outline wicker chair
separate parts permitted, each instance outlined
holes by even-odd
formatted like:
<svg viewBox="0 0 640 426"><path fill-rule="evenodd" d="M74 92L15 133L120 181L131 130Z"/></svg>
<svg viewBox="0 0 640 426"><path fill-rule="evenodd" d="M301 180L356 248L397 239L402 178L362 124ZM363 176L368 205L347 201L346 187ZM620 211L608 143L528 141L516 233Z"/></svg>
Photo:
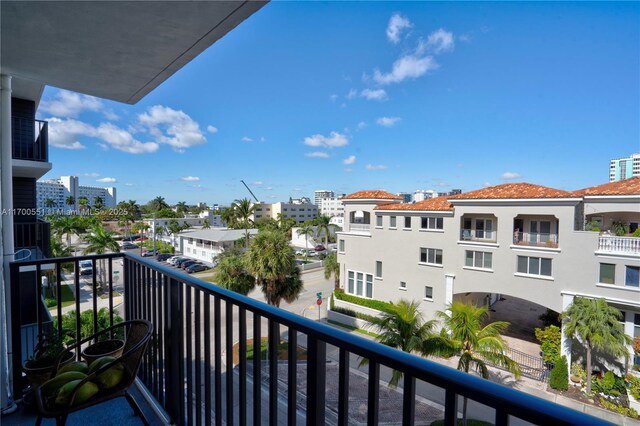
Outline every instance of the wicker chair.
<svg viewBox="0 0 640 426"><path fill-rule="evenodd" d="M103 366L81 381L72 393L67 407L54 404L51 397L42 394L41 388L34 390L38 413L36 426L40 426L43 418L56 418L56 425L64 425L70 413L119 397L124 396L134 411L141 419L145 425L150 425L140 408L128 390L135 380L139 368L153 331L153 325L147 320L132 320L120 323L93 335L66 349L57 359L63 359L64 353L76 349L79 353L82 345L93 340L98 341L101 336L109 336L124 332L126 336L123 354L114 361ZM100 374L119 363L124 366L123 378L115 387L100 391L86 402L75 406L73 404L77 391L84 382L93 381ZM54 369L54 376L58 368L57 364Z"/></svg>

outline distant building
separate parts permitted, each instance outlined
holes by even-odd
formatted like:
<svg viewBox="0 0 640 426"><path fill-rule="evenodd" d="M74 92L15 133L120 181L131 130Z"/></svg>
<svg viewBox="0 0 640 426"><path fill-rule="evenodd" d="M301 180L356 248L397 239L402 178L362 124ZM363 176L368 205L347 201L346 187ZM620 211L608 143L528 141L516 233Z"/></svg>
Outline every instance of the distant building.
<svg viewBox="0 0 640 426"><path fill-rule="evenodd" d="M116 191L116 187L103 187L83 186L79 185L79 178L75 176L63 176L58 179L52 179L36 182L36 204L38 211L46 214L50 214L59 211L79 210L79 199L85 196L88 200L88 206L93 207L96 203L96 198L101 197L103 207L111 208L116 207L117 203ZM74 204L68 205L66 200L70 197L74 197ZM55 205L49 206L47 200L52 200Z"/></svg>
<svg viewBox="0 0 640 426"><path fill-rule="evenodd" d="M342 203L341 197L327 197L320 200L319 210L319 214L330 217L336 217L334 216L342 217L344 213L344 207Z"/></svg>
<svg viewBox="0 0 640 426"><path fill-rule="evenodd" d="M429 199L434 198L438 196L438 192L431 190L416 190L413 194L412 198L412 202L417 203L415 202L420 202Z"/></svg>
<svg viewBox="0 0 640 426"><path fill-rule="evenodd" d="M206 225L207 220L210 228L220 228L224 226L220 215L216 215L207 209L198 215L187 215L183 218L167 218L143 219L143 222L150 226L149 227L148 234L152 236L156 234L156 227L162 227L162 232L156 237L161 238L165 236L169 236L168 227L172 221L177 222L179 226L183 227L186 225L196 228L201 228ZM170 240L165 238L168 242Z"/></svg>
<svg viewBox="0 0 640 426"><path fill-rule="evenodd" d="M320 200L324 198L330 198L335 197L335 195L334 191L326 190L316 190L314 193L314 204L319 207L320 207Z"/></svg>
<svg viewBox="0 0 640 426"><path fill-rule="evenodd" d="M261 202L252 215L252 220L256 221L265 218L279 219L278 218L279 213L285 218L293 218L299 223L314 219L318 217L318 208L316 205L298 200L291 200L294 202L288 203L281 202L275 203L263 203Z"/></svg>
<svg viewBox="0 0 640 426"><path fill-rule="evenodd" d="M402 203L411 203L412 199L412 194L404 192L400 192L395 194L398 195L396 196L402 197Z"/></svg>
<svg viewBox="0 0 640 426"><path fill-rule="evenodd" d="M236 245L242 239L246 237L245 230L241 229L232 229L221 228L217 229L207 229L188 231L180 233L176 242L177 248L183 255L209 263L213 263L215 257ZM256 229L248 229L250 236L255 236L259 230Z"/></svg>
<svg viewBox="0 0 640 426"><path fill-rule="evenodd" d="M609 180L611 182L626 179L633 177L640 176L640 153L636 153L627 158L614 159L610 161Z"/></svg>

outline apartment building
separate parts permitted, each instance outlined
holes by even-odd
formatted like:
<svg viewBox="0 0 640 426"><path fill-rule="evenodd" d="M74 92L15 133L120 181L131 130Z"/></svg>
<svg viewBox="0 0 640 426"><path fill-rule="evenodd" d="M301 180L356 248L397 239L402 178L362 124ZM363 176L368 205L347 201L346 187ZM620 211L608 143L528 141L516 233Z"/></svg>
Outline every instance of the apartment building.
<svg viewBox="0 0 640 426"><path fill-rule="evenodd" d="M212 263L215 257L236 245L242 239L246 236L245 230L239 229L200 229L202 230L189 231L180 233L178 237L178 250L186 256L209 263ZM250 236L255 236L259 230L256 229L249 229Z"/></svg>
<svg viewBox="0 0 640 426"><path fill-rule="evenodd" d="M79 207L79 200L82 196L87 198L89 206L95 206L98 196L102 202L102 206L109 208L117 207L116 187L104 187L84 186L79 184L79 178L76 176L63 176L58 179L50 179L36 182L36 196L37 210L45 215L60 211L77 210ZM67 204L68 198L73 196L74 204Z"/></svg>
<svg viewBox="0 0 640 426"><path fill-rule="evenodd" d="M341 197L328 197L320 199L319 214L330 217L336 217L334 216L342 217L344 214L344 208Z"/></svg>
<svg viewBox="0 0 640 426"><path fill-rule="evenodd" d="M321 200L325 198L331 198L335 197L335 195L334 191L326 190L317 190L315 191L314 192L314 204L319 207L320 207L321 203Z"/></svg>
<svg viewBox="0 0 640 426"><path fill-rule="evenodd" d="M292 200L292 202L286 203L282 202L274 203L263 203L261 202L255 210L251 218L254 222L263 218L267 218L278 219L279 217L295 219L298 224L318 217L318 205L310 204L307 200L303 199L301 200Z"/></svg>
<svg viewBox="0 0 640 426"><path fill-rule="evenodd" d="M609 182L640 176L640 153L636 153L626 158L614 159L610 161L609 178Z"/></svg>
<svg viewBox="0 0 640 426"><path fill-rule="evenodd" d="M420 301L423 313L429 318L455 300L464 300L479 304L491 304L503 295L520 298L559 312L565 311L575 296L604 298L623 312L626 334L640 336L640 238L587 231L584 223L599 223L606 232L621 222L632 233L640 222L640 177L571 192L525 183L506 184L446 197L439 197L412 204L402 204L400 197L381 191L360 191L344 197L345 213L344 231L338 233L338 259L341 266L341 285L347 293L385 301L404 299ZM565 339L562 350L570 359L570 342Z"/></svg>

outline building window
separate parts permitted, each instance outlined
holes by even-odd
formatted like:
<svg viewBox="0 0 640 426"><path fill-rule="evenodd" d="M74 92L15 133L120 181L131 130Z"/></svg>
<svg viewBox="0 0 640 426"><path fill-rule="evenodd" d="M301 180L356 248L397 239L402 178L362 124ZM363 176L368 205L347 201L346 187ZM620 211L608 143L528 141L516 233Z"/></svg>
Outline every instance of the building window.
<svg viewBox="0 0 640 426"><path fill-rule="evenodd" d="M422 217L421 220L421 228L424 229L437 229L442 230L443 228L443 218L441 217Z"/></svg>
<svg viewBox="0 0 640 426"><path fill-rule="evenodd" d="M433 298L433 288L430 286L425 286L425 294L424 298L430 300L434 299Z"/></svg>
<svg viewBox="0 0 640 426"><path fill-rule="evenodd" d="M411 217L409 216L405 216L404 219L404 228L410 229L411 227Z"/></svg>
<svg viewBox="0 0 640 426"><path fill-rule="evenodd" d="M396 228L396 216L390 216L390 228Z"/></svg>
<svg viewBox="0 0 640 426"><path fill-rule="evenodd" d="M375 270L376 274L376 278L382 278L382 262L380 261L376 261L376 268Z"/></svg>
<svg viewBox="0 0 640 426"><path fill-rule="evenodd" d="M373 296L373 278L371 274L366 274L366 292L365 297L370 298L374 297Z"/></svg>
<svg viewBox="0 0 640 426"><path fill-rule="evenodd" d="M382 216L376 216L376 226L378 227L382 227L383 225L383 220Z"/></svg>
<svg viewBox="0 0 640 426"><path fill-rule="evenodd" d="M625 283L626 286L636 287L640 287L640 267L632 266L626 266Z"/></svg>
<svg viewBox="0 0 640 426"><path fill-rule="evenodd" d="M347 292L351 294L354 294L354 273L353 271L349 271L348 274L348 283Z"/></svg>
<svg viewBox="0 0 640 426"><path fill-rule="evenodd" d="M362 297L373 298L373 274L365 274L361 272L348 271L348 277L347 292L354 295Z"/></svg>
<svg viewBox="0 0 640 426"><path fill-rule="evenodd" d="M492 269L492 253L490 252L473 251L467 250L465 257L465 266L468 267L487 269Z"/></svg>
<svg viewBox="0 0 640 426"><path fill-rule="evenodd" d="M517 263L517 271L520 273L534 275L551 276L552 272L551 259L545 258L522 256L518 256Z"/></svg>
<svg viewBox="0 0 640 426"><path fill-rule="evenodd" d="M339 250L340 252L344 252L345 250L345 240L341 239L339 241Z"/></svg>
<svg viewBox="0 0 640 426"><path fill-rule="evenodd" d="M402 281L400 282L400 286L399 288L403 290L406 290L407 288L406 282Z"/></svg>
<svg viewBox="0 0 640 426"><path fill-rule="evenodd" d="M615 284L615 265L613 264L600 263L599 283L611 284Z"/></svg>
<svg viewBox="0 0 640 426"><path fill-rule="evenodd" d="M420 262L430 264L442 265L443 261L443 252L441 249L427 248L420 248Z"/></svg>
<svg viewBox="0 0 640 426"><path fill-rule="evenodd" d="M201 252L201 256L204 256L202 257L206 256L206 253L203 249Z"/></svg>

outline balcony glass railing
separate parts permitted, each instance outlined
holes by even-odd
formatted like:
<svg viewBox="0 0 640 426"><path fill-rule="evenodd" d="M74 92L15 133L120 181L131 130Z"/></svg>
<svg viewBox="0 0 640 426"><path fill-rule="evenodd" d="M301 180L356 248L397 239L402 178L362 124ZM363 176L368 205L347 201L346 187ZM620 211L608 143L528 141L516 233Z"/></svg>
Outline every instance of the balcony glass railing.
<svg viewBox="0 0 640 426"><path fill-rule="evenodd" d="M461 229L460 239L463 241L467 240L470 241L491 241L495 242L496 238L496 232L491 230L469 229Z"/></svg>
<svg viewBox="0 0 640 426"><path fill-rule="evenodd" d="M607 235L600 235L598 242L598 251L604 252L636 255L640 255L640 237L622 237Z"/></svg>
<svg viewBox="0 0 640 426"><path fill-rule="evenodd" d="M79 259L91 259L96 267L104 260L108 279L102 285L108 292L115 287L114 271L122 267L124 301L121 307L125 319L144 318L154 323L154 333L138 377L176 424L263 424L267 422L271 425L304 423L308 425L365 423L375 425L389 418L408 426L422 420L423 405L436 410L435 417L445 418L445 424L454 425L464 396L469 398L469 416L505 425L518 419L535 424L572 425L602 425L604 421L553 403L407 353L402 352L226 290L127 253L28 262L11 263L12 303L19 299L20 286L15 285L21 268L41 271L45 264L54 264L58 288L62 280L62 264L71 262L77 271ZM83 282L76 271L69 280L78 293L82 284L94 290L87 303L96 311L101 304L114 313L114 298L98 301L97 271ZM20 360L21 336L14 323L11 332L14 366ZM392 368L402 373L402 393L386 387ZM61 329L62 308L59 302L52 310L58 313L53 325ZM394 392L398 397L394 405L385 404L387 395ZM20 378L20 369L14 369L14 389ZM358 365L361 358L369 360L363 372ZM19 306L12 310L12 318L20 314ZM81 302L75 301L76 312L80 312ZM38 301L43 290L38 290Z"/></svg>
<svg viewBox="0 0 640 426"><path fill-rule="evenodd" d="M349 223L349 231L352 232L363 232L367 233L370 232L370 224L355 223L351 223L350 225Z"/></svg>
<svg viewBox="0 0 640 426"><path fill-rule="evenodd" d="M48 123L44 121L18 117L12 117L12 159L48 162Z"/></svg>
<svg viewBox="0 0 640 426"><path fill-rule="evenodd" d="M558 248L558 238L557 234L538 233L514 232L514 239L513 244L517 245L534 246L541 247Z"/></svg>

